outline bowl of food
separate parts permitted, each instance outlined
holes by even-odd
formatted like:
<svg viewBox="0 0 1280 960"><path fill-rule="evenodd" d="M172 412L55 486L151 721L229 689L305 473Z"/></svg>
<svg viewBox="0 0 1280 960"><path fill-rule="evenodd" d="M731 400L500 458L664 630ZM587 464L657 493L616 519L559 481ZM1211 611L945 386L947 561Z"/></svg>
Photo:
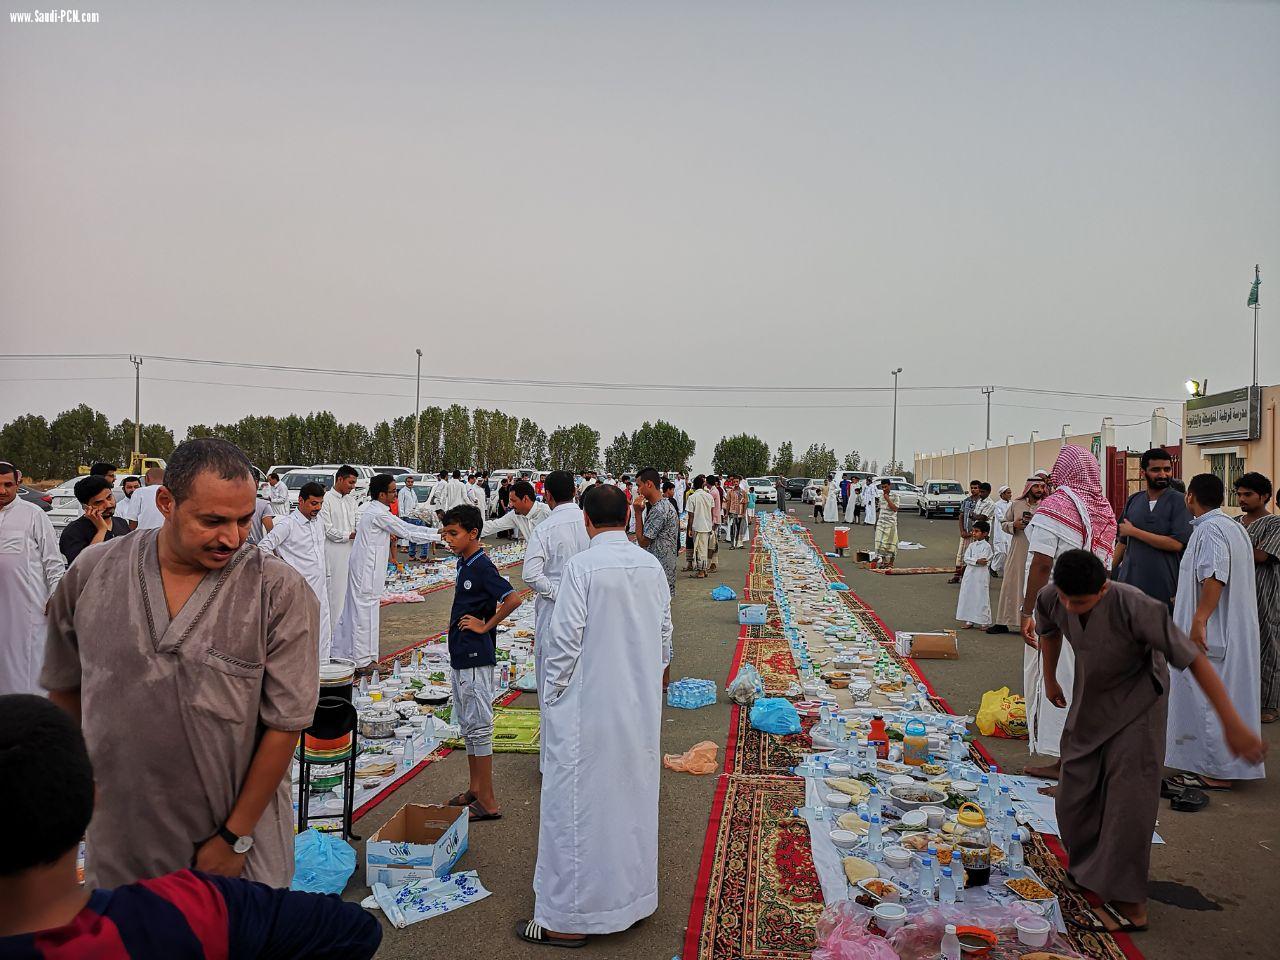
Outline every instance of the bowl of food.
<svg viewBox="0 0 1280 960"><path fill-rule="evenodd" d="M928 805L939 805L945 802L946 794L941 790L926 784L915 784L910 786L896 785L888 787L887 793L892 803L904 812L915 810Z"/></svg>
<svg viewBox="0 0 1280 960"><path fill-rule="evenodd" d="M967 957L971 960L980 960L988 955L998 942L998 937L995 932L984 928L973 926L961 926L956 929L957 940L959 940L962 956Z"/></svg>
<svg viewBox="0 0 1280 960"><path fill-rule="evenodd" d="M839 810L843 810L849 808L852 802L852 798L846 794L838 792L832 792L825 795L824 801L826 806Z"/></svg>
<svg viewBox="0 0 1280 960"><path fill-rule="evenodd" d="M861 880L856 885L872 898L881 902L895 903L899 901L903 891L895 884L890 881L878 877Z"/></svg>
<svg viewBox="0 0 1280 960"><path fill-rule="evenodd" d="M415 692L414 699L418 704L433 705L441 705L447 702L450 694L450 688L432 685L423 687Z"/></svg>
<svg viewBox="0 0 1280 960"><path fill-rule="evenodd" d="M908 810L900 819L900 824L903 829L914 830L924 830L928 822L928 817L925 809Z"/></svg>
<svg viewBox="0 0 1280 960"><path fill-rule="evenodd" d="M830 831L829 836L833 843L841 850L850 850L857 846L859 838L858 834L850 830L840 829Z"/></svg>
<svg viewBox="0 0 1280 960"><path fill-rule="evenodd" d="M1015 918L1015 926L1019 943L1027 946L1040 947L1047 945L1051 930L1051 923L1042 916L1026 915Z"/></svg>
<svg viewBox="0 0 1280 960"><path fill-rule="evenodd" d="M896 902L881 902L872 911L876 926L886 934L891 934L905 925L908 914L907 908Z"/></svg>
<svg viewBox="0 0 1280 960"><path fill-rule="evenodd" d="M908 868L914 858L913 852L901 846L888 846L883 851L883 859L888 866L896 870L903 870Z"/></svg>

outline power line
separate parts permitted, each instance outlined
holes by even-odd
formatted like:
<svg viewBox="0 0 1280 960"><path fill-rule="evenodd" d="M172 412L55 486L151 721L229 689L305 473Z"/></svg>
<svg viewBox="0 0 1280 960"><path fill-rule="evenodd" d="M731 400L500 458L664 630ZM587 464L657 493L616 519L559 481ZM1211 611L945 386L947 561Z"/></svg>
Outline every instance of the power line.
<svg viewBox="0 0 1280 960"><path fill-rule="evenodd" d="M890 386L818 385L788 385L766 384L737 385L634 383L605 381L561 380L423 374L422 379L438 383L491 385L546 388L679 392L778 393L879 393L892 391ZM335 368L327 368L155 355L140 355L143 361L189 364L284 373L400 380L415 380L415 374ZM1066 396L1128 402L1181 402L1158 397L1093 393L1057 390L1047 388L995 385L998 389L1012 392L1056 396ZM129 359L127 354L18 354L0 358L14 360L63 359ZM904 391L922 392L935 391L981 391L983 385L916 385L899 387Z"/></svg>

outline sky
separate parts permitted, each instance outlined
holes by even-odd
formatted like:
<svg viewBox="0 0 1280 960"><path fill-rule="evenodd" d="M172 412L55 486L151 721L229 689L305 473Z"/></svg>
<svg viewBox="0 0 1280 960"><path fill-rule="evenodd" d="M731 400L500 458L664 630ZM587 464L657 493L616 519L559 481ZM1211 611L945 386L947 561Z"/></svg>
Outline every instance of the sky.
<svg viewBox="0 0 1280 960"><path fill-rule="evenodd" d="M1280 70L1280 3L799 2L115 3L84 0L101 15L95 24L0 24L0 420L90 403L116 420L133 416L132 366L125 360L14 360L12 354L128 353L412 375L421 350L424 379L422 404L457 402L533 417L549 429L583 419L609 438L658 417L685 427L699 444L694 466L706 467L719 437L744 431L801 450L814 441L887 461L892 443L891 370L901 366L897 454L983 444L986 410L978 385L992 384L992 442L1086 430L1113 415L1123 443L1145 448L1156 398L1176 421L1186 378L1208 379L1211 393L1250 382L1253 314L1244 306L1255 262L1263 268L1262 383L1280 381L1280 349L1267 291L1280 282ZM144 362L143 418L175 426L320 409L367 423L413 412L414 381ZM565 381L657 387L576 389ZM1086 397L1016 392L1005 387L1078 392Z"/></svg>

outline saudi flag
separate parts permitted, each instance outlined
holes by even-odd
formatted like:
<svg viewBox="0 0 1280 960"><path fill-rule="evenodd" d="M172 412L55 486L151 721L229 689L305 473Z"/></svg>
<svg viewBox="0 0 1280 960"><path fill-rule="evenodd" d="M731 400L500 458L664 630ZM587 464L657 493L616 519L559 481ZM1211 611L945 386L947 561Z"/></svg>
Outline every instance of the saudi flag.
<svg viewBox="0 0 1280 960"><path fill-rule="evenodd" d="M1251 308L1259 306L1259 297L1260 277L1257 266L1255 269L1255 280L1253 281L1247 303L1247 306Z"/></svg>

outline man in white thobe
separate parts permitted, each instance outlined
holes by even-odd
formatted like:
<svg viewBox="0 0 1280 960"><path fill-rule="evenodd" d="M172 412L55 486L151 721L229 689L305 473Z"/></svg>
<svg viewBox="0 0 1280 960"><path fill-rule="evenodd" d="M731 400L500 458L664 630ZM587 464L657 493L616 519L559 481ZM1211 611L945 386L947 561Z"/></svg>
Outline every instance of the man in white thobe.
<svg viewBox="0 0 1280 960"><path fill-rule="evenodd" d="M355 535L357 502L353 492L357 481L357 471L349 465L343 465L337 470L333 487L325 493L320 515L325 541L325 559L329 579L328 586L329 612L331 622L335 627L342 614L346 595L350 558Z"/></svg>
<svg viewBox="0 0 1280 960"><path fill-rule="evenodd" d="M412 525L391 514L389 506L396 496L395 477L380 473L369 482L370 501L358 521L350 557L346 594L342 612L334 629L332 649L335 656L353 660L361 670L368 670L378 660L380 628L380 603L385 587L391 537L396 537L416 543L441 542L441 535L434 529Z"/></svg>
<svg viewBox="0 0 1280 960"><path fill-rule="evenodd" d="M863 521L864 525L870 525L874 526L876 522L876 508L878 489L869 481L864 484L862 495L862 502L864 510Z"/></svg>
<svg viewBox="0 0 1280 960"><path fill-rule="evenodd" d="M1211 473L1194 476L1187 485L1186 502L1192 517L1192 534L1181 559L1173 617L1175 624L1189 635L1205 653L1227 689L1235 709L1254 733L1260 733L1261 700L1260 639L1253 546L1245 527L1221 511L1225 490L1222 480ZM1175 779L1183 786L1218 789L1229 788L1233 781L1265 778L1265 767L1234 756L1226 744L1222 725L1208 700L1187 671L1172 670L1170 679L1165 766L1189 772Z"/></svg>
<svg viewBox="0 0 1280 960"><path fill-rule="evenodd" d="M18 497L20 474L14 465L0 461L0 695L20 693L43 695L44 691L39 682L46 639L46 608L50 597L65 573L66 565L59 548L59 540L49 519L40 508Z"/></svg>
<svg viewBox="0 0 1280 960"><path fill-rule="evenodd" d="M674 481L675 489L675 494L674 498L677 505L678 510L683 508L685 493L688 487L688 483L683 473L678 473Z"/></svg>
<svg viewBox="0 0 1280 960"><path fill-rule="evenodd" d="M586 493L583 505L591 545L566 563L546 641L541 715L545 757L543 773L533 919L517 926L520 937L534 943L619 932L655 912L658 898L658 822L663 674L671 639L670 590L663 568L654 556L628 540L625 531L628 509L626 498L615 486L601 486Z"/></svg>
<svg viewBox="0 0 1280 960"><path fill-rule="evenodd" d="M823 521L829 523L836 523L839 519L838 505L839 491L839 480L832 476L828 481L826 498L823 509Z"/></svg>
<svg viewBox="0 0 1280 960"><path fill-rule="evenodd" d="M488 492L483 480L478 476L472 476L469 480L465 491L468 503L475 506L480 512L482 520L487 516Z"/></svg>
<svg viewBox="0 0 1280 960"><path fill-rule="evenodd" d="M323 523L319 516L323 503L325 491L321 483L309 482L300 487L297 509L290 515L276 519L271 529L258 544L259 548L282 559L302 575L320 602L319 661L323 665L330 660L332 629L329 604L329 588L326 559L326 542Z"/></svg>
<svg viewBox="0 0 1280 960"><path fill-rule="evenodd" d="M589 540L582 511L573 500L573 477L566 471L552 471L543 485L547 502L539 506L550 506L550 514L533 529L528 539L522 573L523 579L534 595L535 629L534 654L534 675L540 693L544 676L544 651L558 589L568 560L588 548ZM540 768L546 742L540 741Z"/></svg>
<svg viewBox="0 0 1280 960"><path fill-rule="evenodd" d="M156 497L164 479L164 470L160 468L149 468L145 474L145 486L135 492L128 502L121 518L129 522L132 529L143 530L158 528L164 525L165 520L156 503Z"/></svg>
<svg viewBox="0 0 1280 960"><path fill-rule="evenodd" d="M527 542L535 529L551 515L552 509L547 503L537 500L533 486L529 481L521 480L512 485L509 500L509 510L501 517L491 520L484 520L481 537L490 537L505 531L515 531L519 538Z"/></svg>
<svg viewBox="0 0 1280 960"><path fill-rule="evenodd" d="M990 564L991 572L996 575L1002 574L1013 536L1003 529L1003 523L1007 519L1012 500L1011 487L1002 484L998 491L998 496L994 503L994 512L992 520L991 539L994 554Z"/></svg>
<svg viewBox="0 0 1280 960"><path fill-rule="evenodd" d="M272 515L276 517L286 517L290 514L289 499L289 489L276 473L268 474L267 499L270 504Z"/></svg>
<svg viewBox="0 0 1280 960"><path fill-rule="evenodd" d="M468 502L466 491L466 484L462 481L460 471L454 470L451 476L445 483L439 494L437 502L433 505L446 512L458 506Z"/></svg>

